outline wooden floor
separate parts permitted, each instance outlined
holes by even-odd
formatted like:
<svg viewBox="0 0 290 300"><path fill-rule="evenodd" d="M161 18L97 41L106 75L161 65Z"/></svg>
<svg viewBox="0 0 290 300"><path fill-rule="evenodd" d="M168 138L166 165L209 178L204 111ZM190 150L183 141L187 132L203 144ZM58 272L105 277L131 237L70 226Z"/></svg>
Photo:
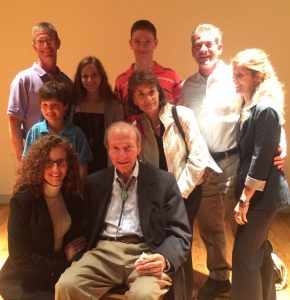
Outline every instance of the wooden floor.
<svg viewBox="0 0 290 300"><path fill-rule="evenodd" d="M284 261L290 273L290 214L279 214L275 220L270 233L270 239L277 254ZM194 284L194 294L195 296L198 290L206 280L208 272L205 265L206 255L204 246L199 236L198 228L195 224L194 230L193 253ZM3 264L8 254L7 249L7 221L9 210L8 205L0 205L0 269ZM277 291L277 300L290 300L290 281L288 277L288 287L282 291ZM231 258L230 256L233 239L229 226L227 229L229 240L228 246L229 262ZM225 300L229 298L228 296L223 297L215 300Z"/></svg>

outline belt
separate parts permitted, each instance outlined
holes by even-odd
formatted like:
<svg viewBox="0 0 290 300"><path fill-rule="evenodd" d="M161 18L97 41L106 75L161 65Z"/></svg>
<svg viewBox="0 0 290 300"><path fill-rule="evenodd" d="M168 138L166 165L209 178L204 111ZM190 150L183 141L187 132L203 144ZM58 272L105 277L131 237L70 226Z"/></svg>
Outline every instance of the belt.
<svg viewBox="0 0 290 300"><path fill-rule="evenodd" d="M101 240L114 241L120 242L128 244L134 244L143 243L144 241L143 237L140 237L136 235L128 235L126 236L114 237L110 237L104 236L100 238Z"/></svg>
<svg viewBox="0 0 290 300"><path fill-rule="evenodd" d="M238 153L238 148L232 148L232 149L222 152L211 153L212 157L216 160L221 160L227 158L232 155Z"/></svg>

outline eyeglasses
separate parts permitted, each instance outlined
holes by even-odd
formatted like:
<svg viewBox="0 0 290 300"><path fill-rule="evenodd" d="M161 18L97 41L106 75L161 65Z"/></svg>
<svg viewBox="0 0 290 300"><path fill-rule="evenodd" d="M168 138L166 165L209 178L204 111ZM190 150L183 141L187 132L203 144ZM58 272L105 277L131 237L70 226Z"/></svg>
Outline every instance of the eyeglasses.
<svg viewBox="0 0 290 300"><path fill-rule="evenodd" d="M46 44L49 46L50 45L54 45L56 42L56 40L48 39L44 40L35 40L35 44L42 47Z"/></svg>
<svg viewBox="0 0 290 300"><path fill-rule="evenodd" d="M158 91L156 89L153 89L149 90L149 92L145 93L141 91L134 92L136 93L134 94L136 98L137 97L138 99L145 100L148 96L151 97L156 97L154 96L158 95Z"/></svg>
<svg viewBox="0 0 290 300"><path fill-rule="evenodd" d="M53 168L56 163L57 167L63 167L67 166L67 160L63 159L59 159L57 160L50 160L46 161L45 166L46 169Z"/></svg>

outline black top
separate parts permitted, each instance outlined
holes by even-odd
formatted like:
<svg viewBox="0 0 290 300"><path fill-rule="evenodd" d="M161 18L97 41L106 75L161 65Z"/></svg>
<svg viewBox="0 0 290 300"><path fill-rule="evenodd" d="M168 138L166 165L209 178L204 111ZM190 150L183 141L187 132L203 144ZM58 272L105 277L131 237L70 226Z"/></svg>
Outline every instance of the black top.
<svg viewBox="0 0 290 300"><path fill-rule="evenodd" d="M162 139L164 132L165 129L163 124L161 122L160 125L160 136L154 134L157 144L159 152L159 168L163 170L168 171L168 168L164 151L163 143L163 139Z"/></svg>
<svg viewBox="0 0 290 300"><path fill-rule="evenodd" d="M87 139L93 155L93 160L88 163L88 174L98 171L107 167L107 152L104 145L105 122L103 113L97 113L75 112L73 118L73 123L81 128L85 135Z"/></svg>
<svg viewBox="0 0 290 300"><path fill-rule="evenodd" d="M28 191L15 194L11 199L10 204L10 212L8 222L8 240L9 256L0 272L0 293L4 299L36 299L31 296L41 291L54 291L54 286L60 275L70 265L67 261L64 249L69 242L82 234L81 224L82 204L80 197L64 197L65 204L72 221L71 226L64 237L62 249L56 252L54 250L54 230L51 218L45 199L42 197L35 197L31 192Z"/></svg>

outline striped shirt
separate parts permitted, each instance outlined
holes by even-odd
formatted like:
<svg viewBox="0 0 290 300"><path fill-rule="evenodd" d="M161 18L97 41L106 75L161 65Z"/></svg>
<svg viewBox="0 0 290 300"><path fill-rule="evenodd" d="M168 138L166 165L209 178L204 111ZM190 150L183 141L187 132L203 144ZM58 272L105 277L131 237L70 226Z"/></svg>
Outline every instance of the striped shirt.
<svg viewBox="0 0 290 300"><path fill-rule="evenodd" d="M182 82L178 74L170 68L166 68L160 65L154 61L152 72L158 79L161 87L164 91L170 103L177 104L180 100L181 94ZM128 70L122 73L116 78L115 85L115 94L122 104L125 104L127 100L128 88L128 80L129 78L135 70L135 64L133 63Z"/></svg>

